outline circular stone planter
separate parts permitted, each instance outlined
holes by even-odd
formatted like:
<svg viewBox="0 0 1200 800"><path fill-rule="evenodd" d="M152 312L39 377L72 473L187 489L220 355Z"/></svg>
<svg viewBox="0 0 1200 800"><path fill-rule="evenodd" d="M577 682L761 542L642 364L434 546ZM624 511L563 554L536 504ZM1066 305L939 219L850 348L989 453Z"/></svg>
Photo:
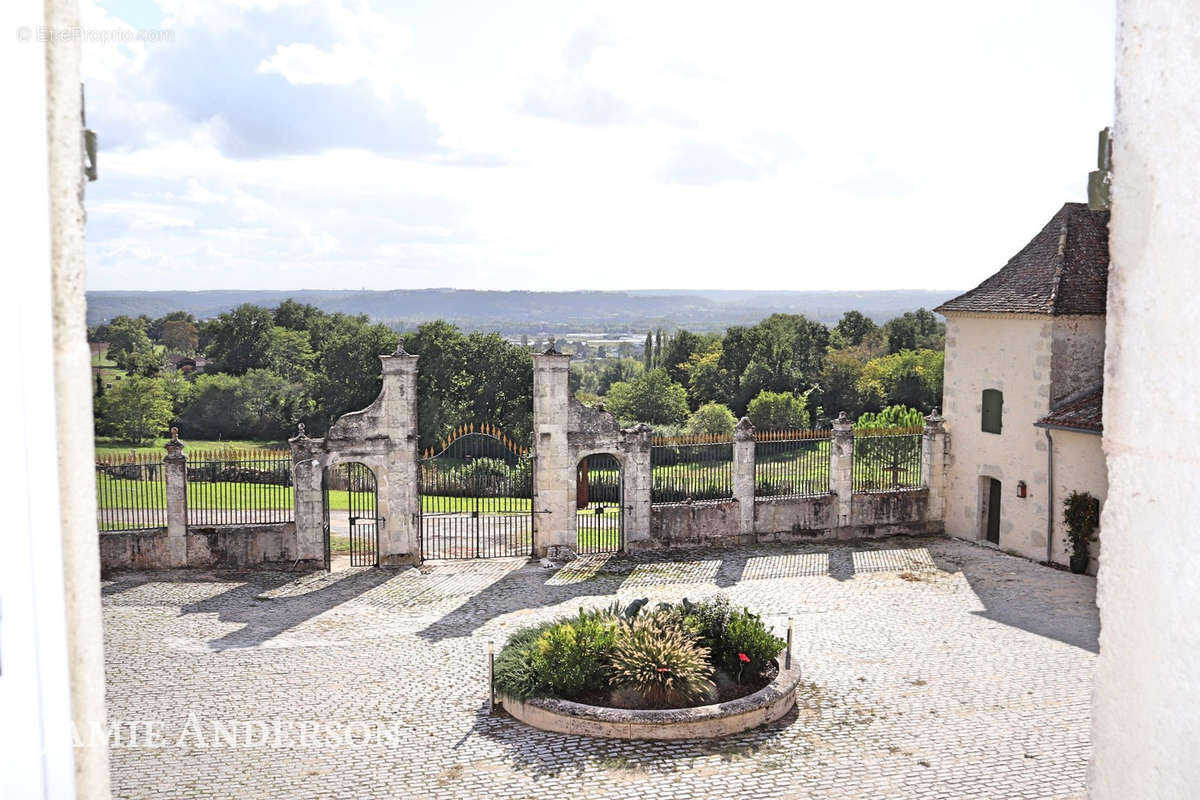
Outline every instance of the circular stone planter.
<svg viewBox="0 0 1200 800"><path fill-rule="evenodd" d="M778 658L779 673L769 685L747 696L723 703L680 709L637 710L603 707L550 698L533 698L523 701L501 695L500 700L505 710L514 718L535 728L560 733L622 739L664 740L718 737L741 732L776 720L787 714L795 704L795 691L800 679L800 668L794 661L791 670L784 670L783 659Z"/></svg>

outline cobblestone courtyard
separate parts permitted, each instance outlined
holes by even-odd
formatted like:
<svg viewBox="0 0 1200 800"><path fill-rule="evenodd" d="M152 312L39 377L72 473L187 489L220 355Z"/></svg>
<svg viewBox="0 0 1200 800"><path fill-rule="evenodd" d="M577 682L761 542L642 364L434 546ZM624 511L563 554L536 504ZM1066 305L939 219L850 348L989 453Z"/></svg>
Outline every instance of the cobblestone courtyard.
<svg viewBox="0 0 1200 800"><path fill-rule="evenodd" d="M987 549L943 538L896 538L866 543L681 551L638 557L591 556L554 571L522 559L446 562L395 572L371 569L312 576L121 573L104 582L109 716L122 741L112 751L114 797L273 797L698 798L859 797L1034 798L1083 796L1088 755L1089 700L1098 629L1093 578L1051 570ZM795 618L794 656L805 671L797 711L774 726L715 741L627 743L543 734L486 711L486 650L489 639L501 645L514 627L614 599L695 597L718 590L762 613L782 634L788 615ZM163 747L125 746L133 722L156 721ZM386 728L402 735L357 746L330 739L348 724L355 737ZM217 722L237 736L237 748L214 739ZM256 720L275 725L265 737L257 726L237 726Z"/></svg>

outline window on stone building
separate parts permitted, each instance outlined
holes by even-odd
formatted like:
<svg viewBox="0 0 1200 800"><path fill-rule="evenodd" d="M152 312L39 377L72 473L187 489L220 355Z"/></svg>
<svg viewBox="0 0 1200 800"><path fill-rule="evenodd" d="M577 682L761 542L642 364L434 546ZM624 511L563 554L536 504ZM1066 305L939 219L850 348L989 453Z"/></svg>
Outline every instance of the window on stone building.
<svg viewBox="0 0 1200 800"><path fill-rule="evenodd" d="M1003 395L1001 391L994 389L987 389L982 392L982 402L981 431L991 433L1000 434L1002 425L1002 415Z"/></svg>

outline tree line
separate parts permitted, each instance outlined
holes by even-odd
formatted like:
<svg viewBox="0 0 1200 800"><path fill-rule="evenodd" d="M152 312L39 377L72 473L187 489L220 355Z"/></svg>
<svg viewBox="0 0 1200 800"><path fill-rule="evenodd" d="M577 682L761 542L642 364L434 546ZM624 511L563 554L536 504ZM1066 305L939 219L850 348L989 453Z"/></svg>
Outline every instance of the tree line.
<svg viewBox="0 0 1200 800"><path fill-rule="evenodd" d="M724 434L730 432L736 419L746 414L759 429L774 430L826 425L841 410L856 419L896 405L927 412L941 403L945 327L932 312L920 308L879 325L856 310L847 312L833 328L797 314L775 314L753 326L731 326L723 334L655 331L647 332L641 359L623 358L584 362L573 367L573 387L584 402L603 405L623 420L648 422L667 432Z"/></svg>
<svg viewBox="0 0 1200 800"><path fill-rule="evenodd" d="M465 333L447 322L430 322L403 334L363 316L326 312L288 299L272 309L247 303L210 320L198 321L183 311L157 318L121 316L88 332L91 341L107 343L107 355L119 374L97 375L95 401L96 433L138 444L177 424L187 438L277 440L293 435L299 422L313 435L322 435L339 415L368 406L380 389L379 354L392 352L398 343L420 357L418 379L421 447L431 447L458 425L473 422L495 423L517 441L527 441L532 425L532 353L542 349L542 341L513 343L495 333ZM631 345L603 353L579 343L564 347L578 357L571 370L571 389L586 403L605 406L625 423L649 422L662 432L728 433L739 416L748 415L758 428L774 430L822 425L843 409L855 417L899 405L926 412L941 401L944 325L922 308L879 325L857 311L847 312L833 328L795 314L775 314L753 326L731 326L723 334L660 330L648 332L640 359ZM172 368L185 356L196 357L200 370Z"/></svg>

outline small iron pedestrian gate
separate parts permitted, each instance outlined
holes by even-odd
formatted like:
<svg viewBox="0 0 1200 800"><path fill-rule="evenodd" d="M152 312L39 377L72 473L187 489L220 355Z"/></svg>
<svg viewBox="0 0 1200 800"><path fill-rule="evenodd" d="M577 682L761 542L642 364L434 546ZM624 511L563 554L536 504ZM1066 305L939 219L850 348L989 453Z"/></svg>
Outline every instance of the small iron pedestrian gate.
<svg viewBox="0 0 1200 800"><path fill-rule="evenodd" d="M532 459L527 448L517 445L494 426L461 426L435 448L426 449L419 470L420 514L420 542L422 559L464 559L531 555L533 550Z"/></svg>
<svg viewBox="0 0 1200 800"><path fill-rule="evenodd" d="M620 463L615 456L608 454L595 454L583 458L577 466L576 485L576 549L579 554L618 552L623 549L623 487Z"/></svg>
<svg viewBox="0 0 1200 800"><path fill-rule="evenodd" d="M378 515L377 482L374 472L364 464L352 461L327 468L322 475L323 511L323 525L325 549L325 568L331 569L333 555L348 552L351 566L377 566L379 561L379 530L382 520ZM346 528L341 527L342 512L346 513ZM331 514L339 524L331 525Z"/></svg>

